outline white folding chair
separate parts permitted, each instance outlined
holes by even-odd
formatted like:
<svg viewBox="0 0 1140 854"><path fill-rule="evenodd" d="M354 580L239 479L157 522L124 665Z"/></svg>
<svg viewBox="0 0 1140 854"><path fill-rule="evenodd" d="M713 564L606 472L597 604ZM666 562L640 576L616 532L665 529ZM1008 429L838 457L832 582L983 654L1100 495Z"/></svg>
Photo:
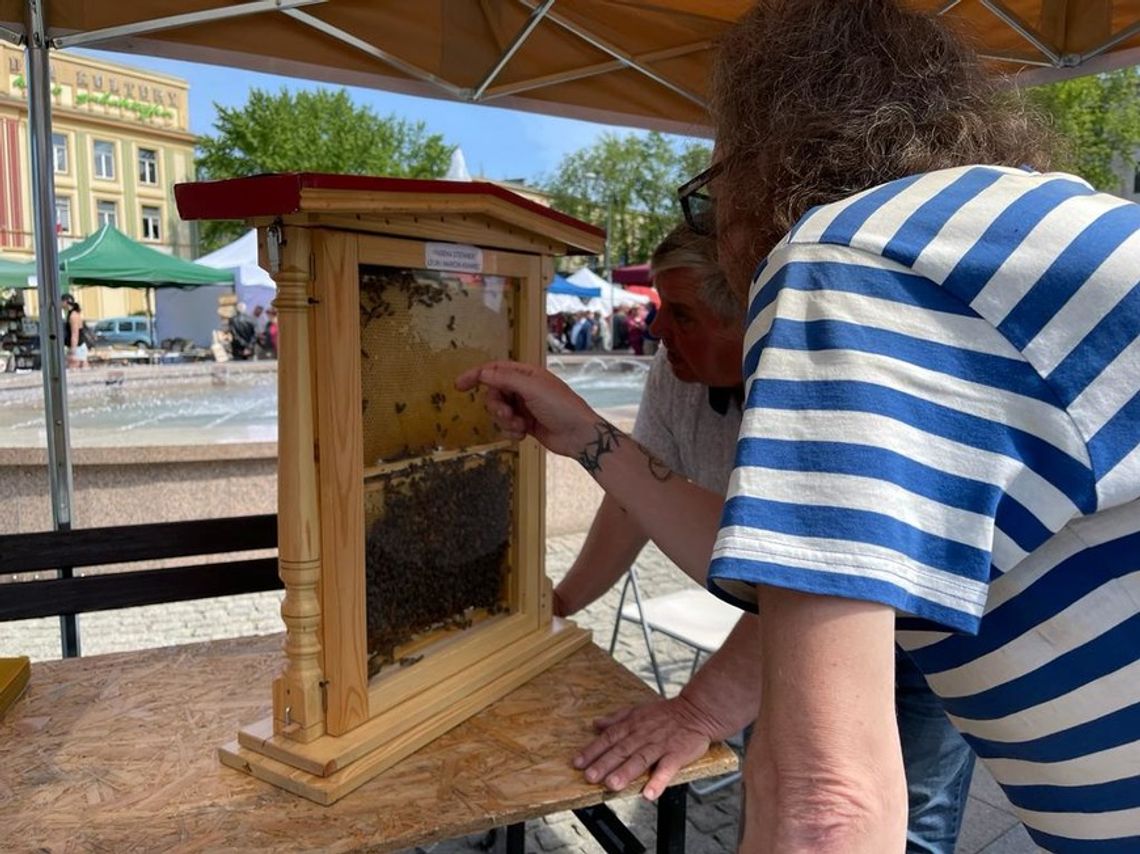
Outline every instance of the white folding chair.
<svg viewBox="0 0 1140 854"><path fill-rule="evenodd" d="M652 632L658 632L692 649L695 655L690 670L690 679L696 671L702 656L716 651L723 643L741 615L740 610L702 589L691 588L647 599L642 595L635 568L631 567L623 585L609 651L613 655L622 622L627 621L641 626L659 693L666 697L664 683L652 641ZM634 601L626 604L626 596L632 589Z"/></svg>

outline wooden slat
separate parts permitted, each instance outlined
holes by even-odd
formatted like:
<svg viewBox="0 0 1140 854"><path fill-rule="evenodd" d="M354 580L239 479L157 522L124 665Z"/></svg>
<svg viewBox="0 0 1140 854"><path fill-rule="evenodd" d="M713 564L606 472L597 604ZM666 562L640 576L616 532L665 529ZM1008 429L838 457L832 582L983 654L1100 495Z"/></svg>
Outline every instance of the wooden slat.
<svg viewBox="0 0 1140 854"><path fill-rule="evenodd" d="M277 547L276 515L264 515L58 531L0 535L0 574L6 574L75 567L235 552Z"/></svg>
<svg viewBox="0 0 1140 854"><path fill-rule="evenodd" d="M281 589L277 572L277 559L272 557L160 569L5 584L0 585L0 622L66 614L72 614Z"/></svg>
<svg viewBox="0 0 1140 854"><path fill-rule="evenodd" d="M316 359L318 381L315 388L320 472L319 482L321 583L320 590L320 631L326 699L325 724L328 734L340 736L368 720L365 563L365 529L363 476L363 444L358 241L354 234L322 229L313 232Z"/></svg>

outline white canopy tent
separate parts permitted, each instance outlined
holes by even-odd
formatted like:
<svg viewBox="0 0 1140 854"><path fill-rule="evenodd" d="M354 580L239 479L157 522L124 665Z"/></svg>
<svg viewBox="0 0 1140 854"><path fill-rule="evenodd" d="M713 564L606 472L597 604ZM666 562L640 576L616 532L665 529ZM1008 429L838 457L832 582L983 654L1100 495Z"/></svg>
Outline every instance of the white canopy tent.
<svg viewBox="0 0 1140 854"><path fill-rule="evenodd" d="M595 287L601 290L600 296L591 299L587 304L587 309L591 311L600 311L603 315L608 317L618 308L644 305L650 302L649 298L641 295L632 293L607 281L603 278L587 268L584 267L567 278L571 283L585 287Z"/></svg>
<svg viewBox="0 0 1140 854"><path fill-rule="evenodd" d="M245 303L251 313L256 306L269 307L276 294L276 286L269 273L258 265L257 232L251 228L239 239L197 259L197 263L234 273L235 286L206 286L193 289L163 289L156 293L156 338L160 341L177 338L185 339L203 347L210 347L214 330L219 329L218 297L236 292L239 301Z"/></svg>
<svg viewBox="0 0 1140 854"><path fill-rule="evenodd" d="M545 298L546 302L546 315L565 313L577 314L576 313L587 309L587 305L581 298L564 294L555 294L547 293Z"/></svg>

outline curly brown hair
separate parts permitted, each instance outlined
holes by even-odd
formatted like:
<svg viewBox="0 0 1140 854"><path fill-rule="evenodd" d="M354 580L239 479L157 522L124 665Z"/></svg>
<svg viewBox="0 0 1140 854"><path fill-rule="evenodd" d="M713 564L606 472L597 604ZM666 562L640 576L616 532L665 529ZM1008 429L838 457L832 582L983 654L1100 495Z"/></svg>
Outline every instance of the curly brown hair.
<svg viewBox="0 0 1140 854"><path fill-rule="evenodd" d="M760 0L723 37L714 70L712 108L715 121L718 157L725 167L717 183L718 221L745 224L749 231L749 264L756 264L809 208L901 177L970 163L1048 168L1053 139L1013 85L986 72L970 45L933 15L901 8L895 0Z"/></svg>

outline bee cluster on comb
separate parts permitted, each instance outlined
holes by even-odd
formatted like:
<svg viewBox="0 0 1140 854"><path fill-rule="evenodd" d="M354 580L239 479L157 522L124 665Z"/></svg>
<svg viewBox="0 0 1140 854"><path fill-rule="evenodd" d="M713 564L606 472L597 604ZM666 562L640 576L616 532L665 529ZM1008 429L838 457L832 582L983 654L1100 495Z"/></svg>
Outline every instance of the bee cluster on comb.
<svg viewBox="0 0 1140 854"><path fill-rule="evenodd" d="M425 459L378 478L372 483L377 500L370 502L366 546L367 634L370 676L397 659L397 649L418 635L437 628L468 628L476 612L493 614L503 611L512 528L513 452L500 451L443 460Z"/></svg>

